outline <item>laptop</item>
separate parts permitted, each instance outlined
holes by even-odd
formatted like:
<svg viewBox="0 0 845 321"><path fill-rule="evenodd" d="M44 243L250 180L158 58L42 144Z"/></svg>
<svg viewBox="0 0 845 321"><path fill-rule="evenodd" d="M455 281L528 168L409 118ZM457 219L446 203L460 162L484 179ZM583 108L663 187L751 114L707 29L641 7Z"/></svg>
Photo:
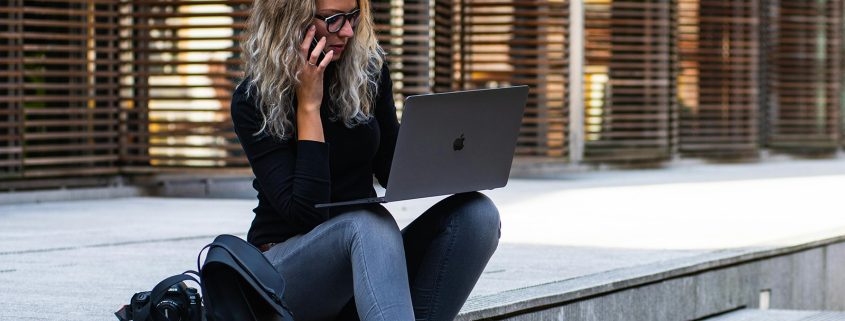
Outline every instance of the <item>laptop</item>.
<svg viewBox="0 0 845 321"><path fill-rule="evenodd" d="M372 203L382 203L467 192L493 189L503 187L507 184L528 93L528 85L502 88L474 90L410 96L406 98L388 181L384 196L314 205L319 208Z"/></svg>

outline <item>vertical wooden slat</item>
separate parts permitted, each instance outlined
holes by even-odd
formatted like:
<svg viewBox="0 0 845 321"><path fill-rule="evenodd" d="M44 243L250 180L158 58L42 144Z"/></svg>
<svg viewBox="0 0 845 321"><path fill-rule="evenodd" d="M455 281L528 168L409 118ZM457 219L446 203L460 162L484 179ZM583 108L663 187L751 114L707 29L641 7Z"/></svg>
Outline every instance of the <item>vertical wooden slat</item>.
<svg viewBox="0 0 845 321"><path fill-rule="evenodd" d="M458 90L459 86L457 79L457 73L459 69L460 45L460 1L446 0L434 0L435 5L433 22L434 24L434 71L433 90L436 92L444 92Z"/></svg>
<svg viewBox="0 0 845 321"><path fill-rule="evenodd" d="M845 147L845 0L840 0L840 51L840 63L839 67L840 79L840 107L839 111L840 115L839 123L840 131L840 135L839 140L842 147Z"/></svg>
<svg viewBox="0 0 845 321"><path fill-rule="evenodd" d="M806 1L790 0L769 0L770 10L766 13L770 22L774 27L768 35L771 48L768 60L768 125L768 146L774 149L795 152L830 152L838 148L840 135L841 54L842 28L842 1L834 0Z"/></svg>
<svg viewBox="0 0 845 321"><path fill-rule="evenodd" d="M691 0L679 0L678 42L680 71L678 78L680 151L689 156L722 157L755 156L758 149L759 85L758 78L759 37L758 20L759 14L757 1Z"/></svg>
<svg viewBox="0 0 845 321"><path fill-rule="evenodd" d="M125 162L127 172L148 171L173 167L244 167L248 165L233 132L229 111L232 92L242 74L240 57L239 38L251 2L243 0L179 1L123 0L121 4L121 48L122 52L121 107L125 120L122 158Z"/></svg>
<svg viewBox="0 0 845 321"><path fill-rule="evenodd" d="M22 45L22 12L14 9L21 7L21 0L12 0L1 6L5 10L0 15L0 34L6 35L0 39L0 65L0 98L0 120L0 178L14 178L22 175L22 155L21 136L22 96L20 92L22 83L22 59L21 55Z"/></svg>
<svg viewBox="0 0 845 321"><path fill-rule="evenodd" d="M770 100L773 79L770 60L773 56L769 53L776 47L773 43L774 37L777 33L777 25L771 21L775 18L772 13L775 9L776 0L759 0L760 7L759 18L760 23L759 28L758 37L760 45L760 51L758 63L758 90L759 94L758 98L759 104L758 111L759 117L758 126L759 148L765 148L769 146L770 120L770 113L774 102Z"/></svg>
<svg viewBox="0 0 845 321"><path fill-rule="evenodd" d="M117 14L108 2L91 0L86 1L50 0L31 1L25 0L16 8L21 11L22 77L18 83L23 88L17 93L22 102L23 117L16 120L22 125L23 173L24 177L34 177L103 174L117 174L117 122L115 104L117 98L116 37L112 32L116 27Z"/></svg>
<svg viewBox="0 0 845 321"><path fill-rule="evenodd" d="M467 89L516 85L530 85L530 91L517 148L517 155L564 157L568 146L566 124L568 117L568 34L569 6L568 1L545 1L533 0L521 1L480 0L476 1L461 1L460 49L461 49L458 80L461 88Z"/></svg>
<svg viewBox="0 0 845 321"><path fill-rule="evenodd" d="M592 162L617 161L648 161L666 159L671 154L672 114L674 100L674 49L673 36L675 1L641 0L585 0L585 72L584 76L585 104L585 161Z"/></svg>

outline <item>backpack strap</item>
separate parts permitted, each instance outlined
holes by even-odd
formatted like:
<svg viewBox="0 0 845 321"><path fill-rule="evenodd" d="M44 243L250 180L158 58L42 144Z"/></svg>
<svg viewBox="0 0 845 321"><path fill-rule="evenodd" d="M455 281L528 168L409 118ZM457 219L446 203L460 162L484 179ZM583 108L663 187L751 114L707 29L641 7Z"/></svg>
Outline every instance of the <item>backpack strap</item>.
<svg viewBox="0 0 845 321"><path fill-rule="evenodd" d="M260 264L264 264L272 266L268 260L257 249L250 245L253 250L257 251L259 255L266 262L256 263L245 262L243 257L237 253L230 244L230 239L227 237L219 237L210 244L206 246L206 248L215 247L221 248L227 251L230 255L238 264L245 273L249 274L248 276L258 284L272 300L286 309L289 309L282 299L282 294L277 292L276 290L271 287L266 285L261 279L257 277L251 267Z"/></svg>
<svg viewBox="0 0 845 321"><path fill-rule="evenodd" d="M147 321L151 311L159 311L153 309L153 303L159 301L170 287L184 281L193 281L200 284L200 280L189 274L192 272L195 274L197 273L193 271L187 271L185 273L171 276L158 283L150 292L150 298L146 305L134 317L134 321Z"/></svg>

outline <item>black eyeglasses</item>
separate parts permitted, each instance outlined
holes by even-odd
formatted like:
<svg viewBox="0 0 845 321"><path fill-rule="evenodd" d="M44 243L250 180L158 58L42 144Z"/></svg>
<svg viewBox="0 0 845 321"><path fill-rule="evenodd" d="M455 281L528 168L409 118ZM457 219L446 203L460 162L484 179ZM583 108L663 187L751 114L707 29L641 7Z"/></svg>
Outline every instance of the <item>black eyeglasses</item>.
<svg viewBox="0 0 845 321"><path fill-rule="evenodd" d="M333 33L337 33L345 24L347 20L348 20L353 28L356 27L359 22L360 18L360 9L355 9L354 11L347 13L340 13L332 15L328 17L324 17L319 15L315 15L316 18L323 20L326 24L328 32Z"/></svg>

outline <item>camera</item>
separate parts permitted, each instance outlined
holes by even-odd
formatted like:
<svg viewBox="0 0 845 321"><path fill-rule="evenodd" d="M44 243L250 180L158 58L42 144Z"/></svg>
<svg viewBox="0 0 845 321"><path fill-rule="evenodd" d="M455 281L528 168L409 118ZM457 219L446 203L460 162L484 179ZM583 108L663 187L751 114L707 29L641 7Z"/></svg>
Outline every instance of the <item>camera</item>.
<svg viewBox="0 0 845 321"><path fill-rule="evenodd" d="M205 321L202 305L201 297L195 288L188 287L182 282L181 282L167 289L161 299L156 302L150 302L152 294L148 291L134 294L130 300L130 304L125 306L115 313L119 320L124 321ZM141 311L148 305L150 306L149 310L149 314L146 320L140 320L136 319Z"/></svg>

